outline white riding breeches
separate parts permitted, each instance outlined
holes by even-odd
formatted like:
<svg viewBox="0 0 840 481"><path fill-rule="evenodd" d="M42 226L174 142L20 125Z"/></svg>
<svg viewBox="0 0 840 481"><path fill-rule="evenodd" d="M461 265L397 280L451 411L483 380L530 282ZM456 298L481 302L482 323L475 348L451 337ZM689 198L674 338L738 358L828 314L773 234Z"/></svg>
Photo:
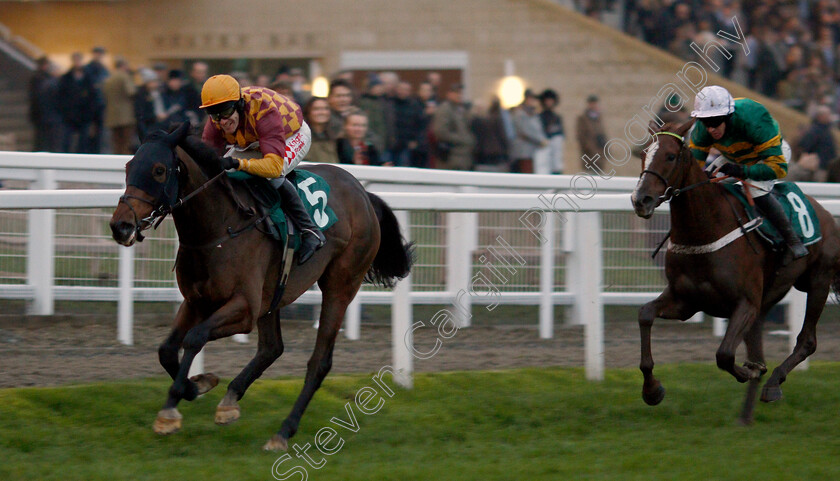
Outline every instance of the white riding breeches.
<svg viewBox="0 0 840 481"><path fill-rule="evenodd" d="M747 180L744 184L753 198L761 197L771 192L778 179L773 179L764 181L754 180ZM706 168L706 172L712 172L716 170L726 163L731 162L722 155L712 161ZM791 148L787 141L782 140L782 154L787 162L791 157ZM739 182L735 179L728 179L722 182L731 183ZM719 177L724 175L719 173Z"/></svg>

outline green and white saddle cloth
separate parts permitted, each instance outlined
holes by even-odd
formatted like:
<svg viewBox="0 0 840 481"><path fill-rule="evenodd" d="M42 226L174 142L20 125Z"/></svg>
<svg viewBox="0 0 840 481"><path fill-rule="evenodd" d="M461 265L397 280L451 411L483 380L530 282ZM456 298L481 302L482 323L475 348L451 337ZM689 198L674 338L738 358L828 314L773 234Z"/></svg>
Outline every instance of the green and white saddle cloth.
<svg viewBox="0 0 840 481"><path fill-rule="evenodd" d="M819 220L813 207L808 198L794 182L777 182L769 195L776 196L783 208L795 231L805 245L811 245L821 240L821 232ZM761 223L757 231L762 238L776 248L785 248L785 242L774 226L766 221ZM740 184L721 184L741 202L745 207L750 220L760 217L755 208L749 205Z"/></svg>

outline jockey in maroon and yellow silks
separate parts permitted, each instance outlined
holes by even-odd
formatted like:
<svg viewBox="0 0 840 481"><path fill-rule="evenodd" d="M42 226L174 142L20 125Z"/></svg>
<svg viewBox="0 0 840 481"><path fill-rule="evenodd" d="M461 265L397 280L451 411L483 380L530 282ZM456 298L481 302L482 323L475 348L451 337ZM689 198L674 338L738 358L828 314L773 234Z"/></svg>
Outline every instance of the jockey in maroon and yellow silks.
<svg viewBox="0 0 840 481"><path fill-rule="evenodd" d="M255 159L235 159L230 152L218 159L221 167L226 170L235 169L269 179L281 196L283 210L302 233L298 260L299 264L306 262L325 242L325 236L313 222L298 194L296 186L286 177L306 155L311 143L311 131L303 118L302 109L292 100L269 89L260 87L240 87L237 81L229 75L217 75L208 79L202 88L202 105L209 117L202 136L204 141L222 153L228 144L244 149L257 142L263 157Z"/></svg>
<svg viewBox="0 0 840 481"><path fill-rule="evenodd" d="M234 136L223 132L217 121L209 117L203 132L203 140L221 151L227 145L235 145L244 148L257 141L264 157L257 159L239 159L239 169L254 175L267 178L274 178L283 176L293 169L300 162L300 145L289 145L296 143L296 137L304 123L301 107L288 98L269 89L260 87L243 87L241 91L241 98L244 102L240 122Z"/></svg>

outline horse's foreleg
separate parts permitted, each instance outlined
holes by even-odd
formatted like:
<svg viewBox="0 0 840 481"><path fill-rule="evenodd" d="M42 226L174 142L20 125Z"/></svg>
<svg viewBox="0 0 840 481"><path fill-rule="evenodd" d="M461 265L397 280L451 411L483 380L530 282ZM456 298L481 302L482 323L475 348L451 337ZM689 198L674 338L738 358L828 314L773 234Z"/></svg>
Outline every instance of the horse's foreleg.
<svg viewBox="0 0 840 481"><path fill-rule="evenodd" d="M747 425L752 423L755 403L760 377L767 371L764 358L762 336L763 324L764 318L760 317L754 322L752 326L745 335L744 340L747 351L747 361L744 367L752 371L753 373L748 384L743 408L741 413L740 420L742 424Z"/></svg>
<svg viewBox="0 0 840 481"><path fill-rule="evenodd" d="M329 291L336 288L322 286L323 298L315 349L307 365L307 371L304 385L288 417L284 420L280 429L264 446L264 450L286 450L288 446L288 441L296 432L303 414L313 396L330 370L336 337L340 328L347 307L361 283L361 278L355 288L348 294L336 295Z"/></svg>
<svg viewBox="0 0 840 481"><path fill-rule="evenodd" d="M185 336L189 329L196 325L199 321L198 317L187 302L182 302L175 317L173 324L174 326L169 335L158 348L159 362L174 381L177 376L180 364L179 359L179 351Z"/></svg>
<svg viewBox="0 0 840 481"><path fill-rule="evenodd" d="M662 401L665 395L665 391L660 382L653 375L654 362L652 357L651 342L651 330L655 318L660 317L671 319L686 319L695 314L682 303L675 300L671 294L670 290L666 289L660 296L640 308L638 320L639 324L641 341L641 357L640 368L644 377L642 397L648 405L657 405Z"/></svg>
<svg viewBox="0 0 840 481"><path fill-rule="evenodd" d="M821 286L812 288L807 295L806 313L802 329L797 337L797 342L791 355L775 368L762 390L761 398L762 402L771 402L781 399L782 393L780 385L786 380L786 376L800 363L816 351L817 344L816 335L816 326L824 307L830 288L827 281L811 284Z"/></svg>
<svg viewBox="0 0 840 481"><path fill-rule="evenodd" d="M216 332L221 327L240 324L250 313L249 305L244 297L236 295L206 320L191 328L184 337L182 344L184 353L173 382L169 390L168 397L154 424L154 430L159 434L170 434L180 429L181 423L181 416L177 409L177 405L182 398L190 401L196 398L199 393L198 386L187 377L191 365L195 357L211 337L213 333L212 339L223 337Z"/></svg>
<svg viewBox="0 0 840 481"><path fill-rule="evenodd" d="M728 372L734 376L739 382L745 382L756 376L755 370L735 365L735 354L746 333L752 328L756 320L758 313L757 307L747 299L741 299L732 314L723 340L716 354L716 361L719 368Z"/></svg>
<svg viewBox="0 0 840 481"><path fill-rule="evenodd" d="M240 417L240 410L238 402L244 395L249 386L277 359L282 355L284 348L278 311L258 319L258 347L256 355L229 385L227 392L217 407L215 422L221 425L232 423Z"/></svg>

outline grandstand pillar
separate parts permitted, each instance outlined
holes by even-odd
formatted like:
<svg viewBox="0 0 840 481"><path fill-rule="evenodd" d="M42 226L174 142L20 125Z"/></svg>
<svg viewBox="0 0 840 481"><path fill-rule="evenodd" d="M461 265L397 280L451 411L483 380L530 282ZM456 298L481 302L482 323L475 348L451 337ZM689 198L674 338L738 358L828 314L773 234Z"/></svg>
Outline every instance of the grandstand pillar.
<svg viewBox="0 0 840 481"><path fill-rule="evenodd" d="M399 281L393 289L392 308L392 350L394 373L394 381L402 387L409 389L413 387L413 360L409 345L413 345L412 327L413 319L413 307L411 301L411 273L405 278ZM395 215L401 228L402 234L406 239L410 239L409 222L409 211L395 211Z"/></svg>
<svg viewBox="0 0 840 481"><path fill-rule="evenodd" d="M29 236L27 244L27 282L33 289L33 297L27 304L27 314L34 315L52 315L54 311L54 296L53 292L55 265L55 210L51 209L28 210L28 230ZM32 189L54 190L57 186L54 170L39 170L36 181L31 184Z"/></svg>
<svg viewBox="0 0 840 481"><path fill-rule="evenodd" d="M577 285L575 300L575 313L577 317L574 324L584 324L585 362L586 377L590 380L604 380L604 344L603 305L601 293L602 275L602 255L601 212L580 212L575 215L577 222L575 233L576 252L578 256L577 269L574 280Z"/></svg>
<svg viewBox="0 0 840 481"><path fill-rule="evenodd" d="M556 226L555 215L549 214L546 217L542 235L545 240L541 243L540 282L539 334L541 339L549 339L553 337L554 331L554 308L552 296L554 289L554 279Z"/></svg>
<svg viewBox="0 0 840 481"><path fill-rule="evenodd" d="M135 272L134 267L134 249L120 246L119 251L118 286L119 288L118 309L117 341L125 345L133 345L133 302L134 276Z"/></svg>
<svg viewBox="0 0 840 481"><path fill-rule="evenodd" d="M790 353L795 348L797 337L803 326L807 307L807 294L792 288L786 296L787 304L787 321L789 332L789 343ZM796 369L807 370L810 365L807 358L796 367Z"/></svg>

